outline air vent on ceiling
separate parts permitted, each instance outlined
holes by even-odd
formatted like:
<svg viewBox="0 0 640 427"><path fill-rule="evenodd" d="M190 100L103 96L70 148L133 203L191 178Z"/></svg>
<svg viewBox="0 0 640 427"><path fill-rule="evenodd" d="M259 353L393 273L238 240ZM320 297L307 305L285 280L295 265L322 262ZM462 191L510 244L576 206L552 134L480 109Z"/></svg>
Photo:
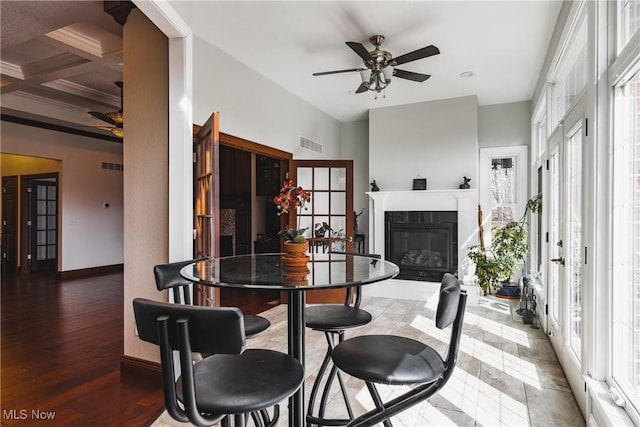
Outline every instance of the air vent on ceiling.
<svg viewBox="0 0 640 427"><path fill-rule="evenodd" d="M300 147L314 152L316 153L320 153L321 154L323 150L323 148L322 144L316 142L310 139L300 136L299 141L299 143Z"/></svg>
<svg viewBox="0 0 640 427"><path fill-rule="evenodd" d="M106 162L101 162L101 168L105 170L122 171L123 171L123 165L121 164Z"/></svg>

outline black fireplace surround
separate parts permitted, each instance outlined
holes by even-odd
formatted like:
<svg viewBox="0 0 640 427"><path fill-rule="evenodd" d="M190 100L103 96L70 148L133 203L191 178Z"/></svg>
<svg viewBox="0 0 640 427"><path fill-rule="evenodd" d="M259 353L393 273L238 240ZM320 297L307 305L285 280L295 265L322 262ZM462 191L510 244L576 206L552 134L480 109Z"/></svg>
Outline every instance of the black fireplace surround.
<svg viewBox="0 0 640 427"><path fill-rule="evenodd" d="M457 274L458 264L458 213L454 211L386 211L385 216L385 258L401 267L397 279L440 282L445 273Z"/></svg>

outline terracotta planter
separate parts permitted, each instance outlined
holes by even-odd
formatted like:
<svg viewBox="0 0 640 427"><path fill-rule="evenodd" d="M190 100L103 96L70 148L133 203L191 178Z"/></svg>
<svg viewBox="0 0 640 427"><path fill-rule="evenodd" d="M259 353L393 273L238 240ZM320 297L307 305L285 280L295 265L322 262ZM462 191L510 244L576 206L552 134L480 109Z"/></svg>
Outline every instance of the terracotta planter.
<svg viewBox="0 0 640 427"><path fill-rule="evenodd" d="M302 286L307 284L306 276L310 271L307 265L310 259L308 255L308 242L297 243L286 241L283 246L284 248L284 254L282 257L282 270L285 284L292 286Z"/></svg>
<svg viewBox="0 0 640 427"><path fill-rule="evenodd" d="M301 243L296 243L288 241L285 241L283 247L284 252L290 257L295 257L293 258L302 257L306 257L308 262L307 252L309 248L308 241Z"/></svg>

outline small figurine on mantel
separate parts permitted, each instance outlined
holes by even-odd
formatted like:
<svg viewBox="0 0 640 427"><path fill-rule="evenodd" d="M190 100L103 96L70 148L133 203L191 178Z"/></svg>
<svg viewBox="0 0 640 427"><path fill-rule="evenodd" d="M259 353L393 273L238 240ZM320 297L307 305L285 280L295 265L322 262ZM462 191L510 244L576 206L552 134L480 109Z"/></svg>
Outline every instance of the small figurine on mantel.
<svg viewBox="0 0 640 427"><path fill-rule="evenodd" d="M373 180L370 185L371 185L371 191L373 192L380 191L380 190L375 180Z"/></svg>
<svg viewBox="0 0 640 427"><path fill-rule="evenodd" d="M470 189L470 187L469 183L471 180L471 179L464 176L463 178L464 182L461 184L459 186L460 189Z"/></svg>

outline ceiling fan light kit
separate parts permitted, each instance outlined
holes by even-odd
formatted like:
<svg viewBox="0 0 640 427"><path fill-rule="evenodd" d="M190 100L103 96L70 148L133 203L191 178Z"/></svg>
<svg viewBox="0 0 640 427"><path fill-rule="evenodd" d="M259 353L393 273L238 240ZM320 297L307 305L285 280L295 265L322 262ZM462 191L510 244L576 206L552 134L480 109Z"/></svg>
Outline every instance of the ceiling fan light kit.
<svg viewBox="0 0 640 427"><path fill-rule="evenodd" d="M124 119L122 108L123 94L123 84L120 80L113 83L120 88L120 93L121 107L119 111L115 111L104 113L93 111L89 111L89 114L94 117L107 123L112 126L114 126L104 130L109 130L113 135L119 138L124 138L124 131L123 127Z"/></svg>
<svg viewBox="0 0 640 427"><path fill-rule="evenodd" d="M380 45L384 42L385 37L381 35L374 35L368 39L374 46L374 50L368 51L360 42L345 42L351 49L362 58L365 68L359 68L313 73L314 76L321 76L325 75L358 71L361 77L361 84L354 93L363 93L369 91L375 91L377 100L377 94L386 89L391 82L393 76L417 82L424 82L431 76L429 75L394 68L398 65L435 55L440 53L437 47L430 45L425 47L394 58L391 53L380 49Z"/></svg>

